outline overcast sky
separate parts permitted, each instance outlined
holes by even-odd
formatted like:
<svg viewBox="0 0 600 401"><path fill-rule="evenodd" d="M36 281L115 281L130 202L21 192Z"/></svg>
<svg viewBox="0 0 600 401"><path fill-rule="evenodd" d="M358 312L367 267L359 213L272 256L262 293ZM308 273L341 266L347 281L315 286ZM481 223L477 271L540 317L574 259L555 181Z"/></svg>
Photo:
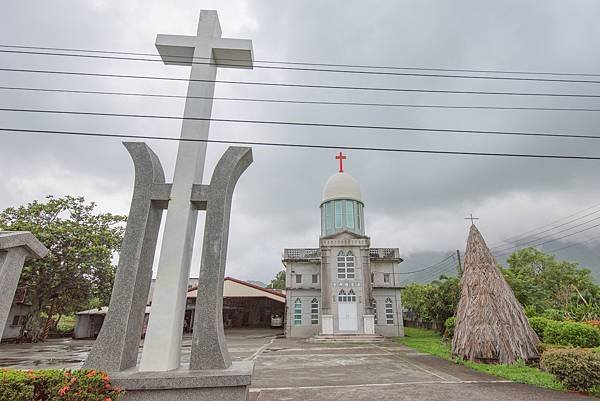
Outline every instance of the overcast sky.
<svg viewBox="0 0 600 401"><path fill-rule="evenodd" d="M195 35L200 9L217 9L224 37L252 39L255 59L444 68L465 68L527 71L600 72L598 1L375 1L158 1L3 1L0 16L1 44L141 52L153 52L156 33ZM489 244L531 229L599 202L600 162L557 160L425 155L348 151L347 171L359 181L364 196L367 233L375 247L398 247L409 264L412 255L464 248L468 224L463 218L472 212L480 218L478 225ZM318 243L321 193L327 178L338 170L334 151L254 147L254 162L237 184L231 221L227 274L242 279L269 281L280 268L283 247L317 247ZM47 136L1 132L0 143L0 210L52 195L81 195L98 203L101 211L128 212L133 180L132 162L118 139ZM491 130L509 130L598 135L600 112L569 112L356 107L323 105L297 105L214 101L214 118L278 120L330 123ZM600 141L552 138L498 137L459 134L249 125L214 122L209 136L214 139L246 140L493 152L566 154L600 156ZM244 70L220 69L217 78L254 81L410 88L600 94L600 84L526 82L323 73L264 69ZM215 96L423 104L577 107L600 107L597 99L369 92L217 84ZM119 96L0 91L0 107L147 114L182 116L184 100ZM28 129L56 129L179 137L181 121L0 112L0 126ZM0 68L24 68L187 77L190 68L151 62L88 59L0 53ZM0 72L0 86L15 86L133 92L185 94L186 83L158 81ZM177 144L147 141L161 159L168 177L172 176ZM204 182L208 179L225 146L210 144ZM592 229L573 238L583 241L600 233ZM192 267L192 275L199 271L197 254ZM202 240L202 226L195 240L199 246Z"/></svg>

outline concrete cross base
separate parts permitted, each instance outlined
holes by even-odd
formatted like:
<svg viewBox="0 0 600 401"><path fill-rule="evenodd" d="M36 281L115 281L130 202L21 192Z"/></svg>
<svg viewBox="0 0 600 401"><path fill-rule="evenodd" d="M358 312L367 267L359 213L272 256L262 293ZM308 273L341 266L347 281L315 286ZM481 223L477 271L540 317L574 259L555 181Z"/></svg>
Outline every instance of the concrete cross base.
<svg viewBox="0 0 600 401"><path fill-rule="evenodd" d="M231 401L247 401L251 382L251 378L254 367L254 362L248 361L234 362L230 368L222 370L190 370L185 367L175 370L163 372L149 372L132 369L110 374L111 380L114 385L120 387L126 391L122 401Z"/></svg>

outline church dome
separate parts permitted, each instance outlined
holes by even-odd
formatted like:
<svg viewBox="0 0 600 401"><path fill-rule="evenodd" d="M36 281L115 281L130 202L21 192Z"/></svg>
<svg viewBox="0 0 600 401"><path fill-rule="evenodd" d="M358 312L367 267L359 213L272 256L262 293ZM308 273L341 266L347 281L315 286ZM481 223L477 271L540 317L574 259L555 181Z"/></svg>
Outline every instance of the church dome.
<svg viewBox="0 0 600 401"><path fill-rule="evenodd" d="M323 192L323 196L322 203L336 199L344 199L355 200L362 203L362 197L358 182L350 175L344 172L340 172L331 176L326 183Z"/></svg>

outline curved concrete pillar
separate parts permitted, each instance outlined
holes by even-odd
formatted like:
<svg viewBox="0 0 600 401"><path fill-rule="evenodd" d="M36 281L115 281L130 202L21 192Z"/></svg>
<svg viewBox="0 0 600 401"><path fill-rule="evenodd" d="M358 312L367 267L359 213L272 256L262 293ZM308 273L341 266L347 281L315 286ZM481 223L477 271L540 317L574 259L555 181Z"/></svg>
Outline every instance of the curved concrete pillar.
<svg viewBox="0 0 600 401"><path fill-rule="evenodd" d="M120 371L136 366L146 307L152 275L152 268L162 213L168 202L168 187L165 183L163 168L156 154L144 142L123 142L133 161L135 170L134 189L126 228L108 312L98 337L83 367L112 371Z"/></svg>
<svg viewBox="0 0 600 401"><path fill-rule="evenodd" d="M206 192L206 219L203 243L201 264L199 276L198 294L196 302L194 326L190 363L190 370L224 369L232 365L224 335L222 312L223 304L223 289L228 240L232 196L236 184L240 176L252 162L252 148L236 147L229 147L221 158L216 167Z"/></svg>

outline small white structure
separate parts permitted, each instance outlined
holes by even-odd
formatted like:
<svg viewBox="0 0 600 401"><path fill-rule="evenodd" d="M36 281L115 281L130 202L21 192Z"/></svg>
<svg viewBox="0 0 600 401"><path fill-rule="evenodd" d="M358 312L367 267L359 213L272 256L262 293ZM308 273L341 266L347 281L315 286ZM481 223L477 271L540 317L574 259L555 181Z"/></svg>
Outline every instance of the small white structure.
<svg viewBox="0 0 600 401"><path fill-rule="evenodd" d="M364 206L358 182L343 170L342 162L346 157L341 153L336 157L340 162L339 172L330 177L325 186L321 206L321 234L318 248L293 248L284 250L283 263L286 269L287 312L286 321L286 335L292 337L309 337L315 335L379 334L387 337L404 336L399 275L399 265L402 261L398 248L371 248L370 238L365 235Z"/></svg>

